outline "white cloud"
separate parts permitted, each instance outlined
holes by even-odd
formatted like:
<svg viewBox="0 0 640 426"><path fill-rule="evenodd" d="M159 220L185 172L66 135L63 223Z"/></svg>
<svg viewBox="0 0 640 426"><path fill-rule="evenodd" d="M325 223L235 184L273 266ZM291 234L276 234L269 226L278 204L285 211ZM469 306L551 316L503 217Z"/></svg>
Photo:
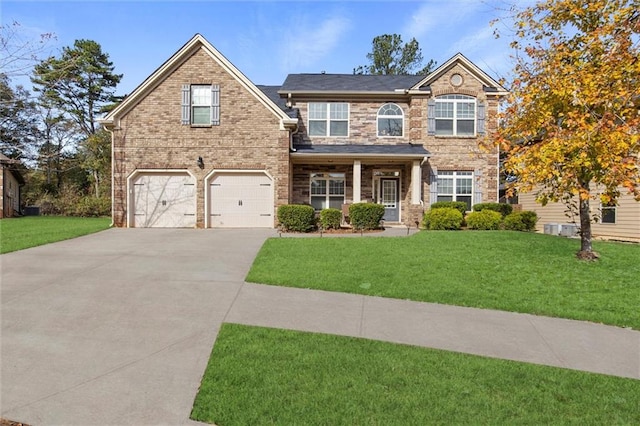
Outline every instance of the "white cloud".
<svg viewBox="0 0 640 426"><path fill-rule="evenodd" d="M346 31L350 28L351 24L350 20L342 16L333 16L316 24L312 24L309 17L304 17L293 20L297 23L292 28L288 28L286 37L282 47L284 51L282 53L283 61L282 65L285 71L295 72L301 68L308 67L318 62L328 56L334 48L338 45Z"/></svg>
<svg viewBox="0 0 640 426"><path fill-rule="evenodd" d="M495 47L495 39L493 33L493 28L487 24L479 29L475 32L465 36L454 42L451 46L449 50L452 55L459 52L470 54L490 48Z"/></svg>
<svg viewBox="0 0 640 426"><path fill-rule="evenodd" d="M482 7L484 6L484 2L477 0L452 0L446 1L432 0L428 0L419 7L411 16L409 20L405 25L402 33L408 41L414 36L418 40L431 32L443 27L460 26L467 17L471 16Z"/></svg>

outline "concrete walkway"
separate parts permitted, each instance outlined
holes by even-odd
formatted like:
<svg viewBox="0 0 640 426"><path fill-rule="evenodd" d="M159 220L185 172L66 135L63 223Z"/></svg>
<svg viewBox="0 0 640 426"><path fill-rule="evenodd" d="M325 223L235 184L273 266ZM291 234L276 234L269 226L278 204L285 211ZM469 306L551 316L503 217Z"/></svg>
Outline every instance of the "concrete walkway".
<svg viewBox="0 0 640 426"><path fill-rule="evenodd" d="M242 281L265 238L281 235L273 230L189 230L113 229L96 234L1 256L1 382L0 417L36 425L118 425L197 424L187 419L220 325L229 322L364 337L640 379L640 332L584 322L364 296L249 284ZM394 227L382 233L363 236L402 235L416 231Z"/></svg>

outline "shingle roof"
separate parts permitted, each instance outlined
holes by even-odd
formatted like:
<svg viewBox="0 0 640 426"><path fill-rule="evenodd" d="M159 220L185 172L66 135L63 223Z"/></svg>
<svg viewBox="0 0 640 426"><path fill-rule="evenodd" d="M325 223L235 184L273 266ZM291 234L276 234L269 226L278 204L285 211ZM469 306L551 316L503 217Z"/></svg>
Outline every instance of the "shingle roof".
<svg viewBox="0 0 640 426"><path fill-rule="evenodd" d="M409 89L422 80L426 76L416 75L365 75L343 74L289 74L280 89L280 92L311 91L354 91L373 92L388 91L392 92L398 89Z"/></svg>
<svg viewBox="0 0 640 426"><path fill-rule="evenodd" d="M281 87L280 86L255 85L259 89L272 101L281 109L291 118L298 118L298 108L290 108L286 106L286 99L279 96L278 91Z"/></svg>
<svg viewBox="0 0 640 426"><path fill-rule="evenodd" d="M405 144L388 145L358 144L332 144L310 145L299 145L295 146L296 154L313 155L370 155L395 156L427 157L431 154L421 145L405 143Z"/></svg>

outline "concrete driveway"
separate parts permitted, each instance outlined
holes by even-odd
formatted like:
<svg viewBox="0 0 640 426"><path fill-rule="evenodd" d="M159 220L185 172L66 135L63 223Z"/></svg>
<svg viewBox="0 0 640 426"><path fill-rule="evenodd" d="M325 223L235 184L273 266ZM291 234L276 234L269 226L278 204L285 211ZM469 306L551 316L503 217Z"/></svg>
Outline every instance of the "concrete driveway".
<svg viewBox="0 0 640 426"><path fill-rule="evenodd" d="M218 329L238 292L257 252L267 237L274 234L273 230L229 230L110 229L96 234L1 256L2 347L0 417L36 425L194 424L188 417Z"/></svg>
<svg viewBox="0 0 640 426"><path fill-rule="evenodd" d="M1 384L0 417L36 425L196 425L188 417L219 328L224 321L253 325L354 336L640 379L640 331L598 324L522 314L321 291L243 283L254 257L266 238L279 235L275 230L242 229L232 230L111 229L104 232L1 256ZM390 229L379 235L399 236L408 234L406 229Z"/></svg>

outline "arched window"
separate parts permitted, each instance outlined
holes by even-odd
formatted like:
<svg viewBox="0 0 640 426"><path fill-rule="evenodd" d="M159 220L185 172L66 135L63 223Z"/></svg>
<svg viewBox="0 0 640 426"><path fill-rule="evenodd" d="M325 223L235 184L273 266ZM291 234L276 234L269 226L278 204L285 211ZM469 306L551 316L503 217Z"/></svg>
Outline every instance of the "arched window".
<svg viewBox="0 0 640 426"><path fill-rule="evenodd" d="M399 137L403 136L403 111L399 106L390 103L384 105L378 110L377 121L378 130L376 135L386 137L390 136Z"/></svg>

